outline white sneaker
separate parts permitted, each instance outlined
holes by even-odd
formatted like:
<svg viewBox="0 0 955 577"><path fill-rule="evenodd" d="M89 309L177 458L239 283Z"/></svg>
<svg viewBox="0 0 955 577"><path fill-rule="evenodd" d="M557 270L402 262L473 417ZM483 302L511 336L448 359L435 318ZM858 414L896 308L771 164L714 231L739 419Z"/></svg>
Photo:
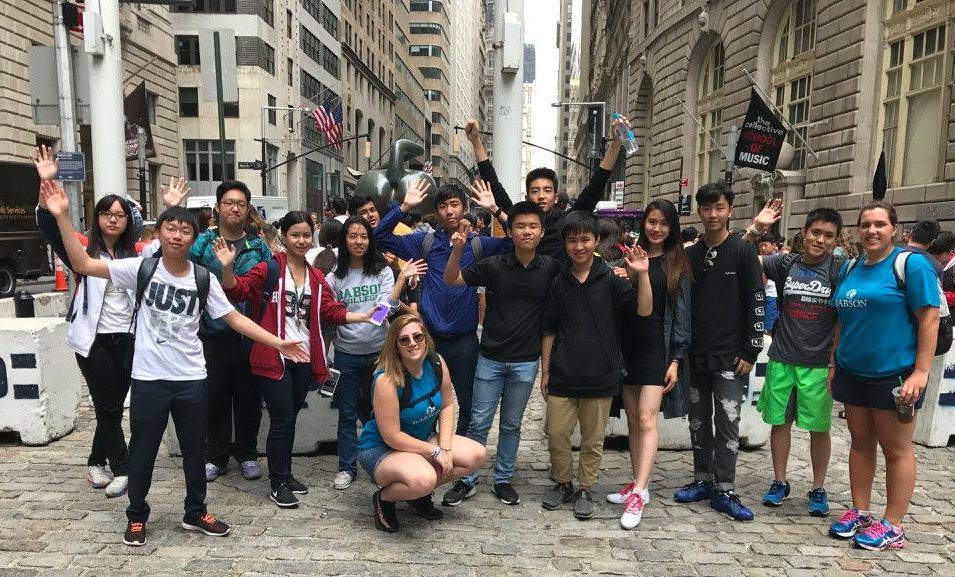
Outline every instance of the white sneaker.
<svg viewBox="0 0 955 577"><path fill-rule="evenodd" d="M105 489L105 493L108 498L112 498L119 497L125 494L127 490L128 476L122 475L124 476L116 476Z"/></svg>
<svg viewBox="0 0 955 577"><path fill-rule="evenodd" d="M102 466L88 466L87 479L91 486L96 489L101 489L109 485L112 480L112 478Z"/></svg>
<svg viewBox="0 0 955 577"><path fill-rule="evenodd" d="M616 492L606 495L606 500L611 503L620 505L625 503L629 497L634 491L636 482L632 481Z"/></svg>
<svg viewBox="0 0 955 577"><path fill-rule="evenodd" d="M339 471L334 480L334 488L337 490L343 490L349 487L355 478L354 474L347 471Z"/></svg>
<svg viewBox="0 0 955 577"><path fill-rule="evenodd" d="M620 519L621 527L627 530L632 529L639 525L642 518L642 513L649 500L649 491L645 489L642 491L634 491L627 500L625 510Z"/></svg>

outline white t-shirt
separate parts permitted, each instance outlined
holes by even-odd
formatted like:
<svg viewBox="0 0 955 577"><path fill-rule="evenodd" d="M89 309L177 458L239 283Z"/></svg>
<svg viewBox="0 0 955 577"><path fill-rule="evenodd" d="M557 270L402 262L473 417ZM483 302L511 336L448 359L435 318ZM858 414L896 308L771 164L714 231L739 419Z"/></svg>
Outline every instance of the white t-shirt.
<svg viewBox="0 0 955 577"><path fill-rule="evenodd" d="M296 287L290 271L286 266L285 279L285 289L283 297L283 302L285 318L285 339L290 340L300 340L304 348L308 350L310 338L309 327L311 320L309 315L311 300L311 290L307 275L303 286Z"/></svg>
<svg viewBox="0 0 955 577"><path fill-rule="evenodd" d="M112 281L107 280L97 328L97 334L126 333L130 332L132 311L134 304L127 291L117 288Z"/></svg>
<svg viewBox="0 0 955 577"><path fill-rule="evenodd" d="M777 292L776 283L771 280L767 280L765 287L765 296L770 297L776 298L778 296Z"/></svg>
<svg viewBox="0 0 955 577"><path fill-rule="evenodd" d="M198 337L200 318L198 296L192 263L189 264L189 273L182 277L171 276L161 260L144 294L136 323L136 337L132 373L132 378L139 380L163 380L180 381L205 379L207 375L202 344ZM117 288L135 291L138 271L143 258L139 257L108 261L111 281ZM205 312L213 319L221 318L235 309L226 298L219 282L214 275L210 275L210 285Z"/></svg>

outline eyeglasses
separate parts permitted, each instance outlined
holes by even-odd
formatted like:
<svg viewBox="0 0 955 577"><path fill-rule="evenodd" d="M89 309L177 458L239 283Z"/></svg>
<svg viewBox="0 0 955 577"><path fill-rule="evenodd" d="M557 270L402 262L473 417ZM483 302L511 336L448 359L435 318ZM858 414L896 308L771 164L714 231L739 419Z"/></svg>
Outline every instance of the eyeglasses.
<svg viewBox="0 0 955 577"><path fill-rule="evenodd" d="M100 211L98 214L99 217L107 219L107 220L114 219L118 221L123 221L128 217L124 212Z"/></svg>
<svg viewBox="0 0 955 577"><path fill-rule="evenodd" d="M398 345L402 347L407 347L411 346L412 342L417 345L423 343L425 339L425 335L422 333L415 333L412 335L405 335L398 338Z"/></svg>
<svg viewBox="0 0 955 577"><path fill-rule="evenodd" d="M248 206L247 202L240 201L236 201L226 200L219 203L225 209L230 210L234 208L238 208L240 210L245 210Z"/></svg>
<svg viewBox="0 0 955 577"><path fill-rule="evenodd" d="M717 252L714 247L706 251L705 255L703 269L704 272L708 272L714 265L715 258L717 257Z"/></svg>

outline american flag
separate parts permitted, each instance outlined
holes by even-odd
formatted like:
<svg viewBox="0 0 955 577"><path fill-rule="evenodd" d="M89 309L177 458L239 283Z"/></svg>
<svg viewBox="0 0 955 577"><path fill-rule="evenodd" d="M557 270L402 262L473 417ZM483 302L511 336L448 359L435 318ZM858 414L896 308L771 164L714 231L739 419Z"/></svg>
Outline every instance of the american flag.
<svg viewBox="0 0 955 577"><path fill-rule="evenodd" d="M333 107L331 99L326 99L324 103L312 112L316 129L325 135L326 140L333 145L332 146L338 150L342 149L341 138L342 140L342 124L343 118L341 102Z"/></svg>

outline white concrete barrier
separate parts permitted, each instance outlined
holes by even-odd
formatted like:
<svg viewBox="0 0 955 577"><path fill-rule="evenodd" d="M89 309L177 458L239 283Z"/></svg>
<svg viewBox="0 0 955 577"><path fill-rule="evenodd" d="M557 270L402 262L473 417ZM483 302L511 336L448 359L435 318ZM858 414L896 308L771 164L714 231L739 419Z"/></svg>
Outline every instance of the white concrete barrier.
<svg viewBox="0 0 955 577"><path fill-rule="evenodd" d="M73 429L81 394L81 376L72 351L66 344L67 323L61 318L35 318L23 319L5 318L0 324L0 432L17 432L22 442L29 445L41 445L64 436Z"/></svg>
<svg viewBox="0 0 955 577"><path fill-rule="evenodd" d="M937 357L934 361L930 374L922 409L917 413L915 429L913 439L916 443L929 447L944 447L948 445L950 439L955 433L955 347L946 355Z"/></svg>
<svg viewBox="0 0 955 577"><path fill-rule="evenodd" d="M50 292L34 294L34 307L35 317L65 317L70 300L70 293L66 292ZM4 318L15 317L15 309L14 298L8 298L0 299L0 318Z"/></svg>

